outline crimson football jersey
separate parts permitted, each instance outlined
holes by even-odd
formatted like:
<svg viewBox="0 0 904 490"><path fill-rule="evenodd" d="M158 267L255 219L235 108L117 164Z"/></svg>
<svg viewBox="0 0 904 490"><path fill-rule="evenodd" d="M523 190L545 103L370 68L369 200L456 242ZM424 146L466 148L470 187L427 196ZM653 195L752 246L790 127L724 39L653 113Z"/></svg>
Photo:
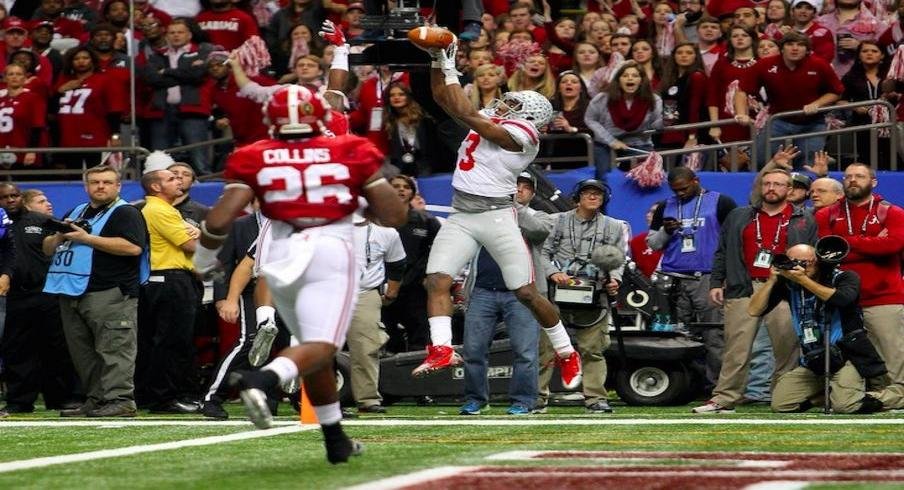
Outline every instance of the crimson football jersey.
<svg viewBox="0 0 904 490"><path fill-rule="evenodd" d="M216 12L209 10L199 12L195 19L199 26L207 35L212 44L220 45L223 49L230 51L239 48L250 36L259 35L259 31L256 20L249 14L237 8L233 8L224 12Z"/></svg>
<svg viewBox="0 0 904 490"><path fill-rule="evenodd" d="M31 146L29 139L34 128L44 128L46 124L46 100L33 92L27 89L15 97L9 95L7 89L1 89L0 94L0 148L15 147L27 147ZM24 154L17 154L17 158L20 162Z"/></svg>
<svg viewBox="0 0 904 490"><path fill-rule="evenodd" d="M128 98L123 94L119 83L108 75L101 73L95 73L84 80L80 87L69 90L62 94L59 101L58 120L60 136L59 146L68 147L93 147L106 146L112 131L107 120L108 114L125 112ZM64 77L58 85L65 84L69 80Z"/></svg>
<svg viewBox="0 0 904 490"><path fill-rule="evenodd" d="M322 136L301 140L287 140L267 139L238 149L228 158L224 174L225 178L244 182L250 186L259 200L261 212L269 218L288 222L301 227L326 224L352 214L358 207L358 197L362 194L364 183L380 169L384 158L377 148L365 138L352 135Z"/></svg>

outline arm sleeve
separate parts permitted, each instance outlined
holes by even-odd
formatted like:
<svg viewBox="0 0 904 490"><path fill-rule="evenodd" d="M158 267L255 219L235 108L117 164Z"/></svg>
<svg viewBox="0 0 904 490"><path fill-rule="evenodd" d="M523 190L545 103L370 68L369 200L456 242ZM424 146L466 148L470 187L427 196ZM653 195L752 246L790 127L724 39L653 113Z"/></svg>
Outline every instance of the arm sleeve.
<svg viewBox="0 0 904 490"><path fill-rule="evenodd" d="M720 94L722 67L722 61L720 58L714 65L707 82L706 106L720 108L724 101L720 101Z"/></svg>
<svg viewBox="0 0 904 490"><path fill-rule="evenodd" d="M782 300L787 300L789 293L787 282L782 278L780 278L773 287L768 298L766 308L760 316L764 316L773 310Z"/></svg>
<svg viewBox="0 0 904 490"><path fill-rule="evenodd" d="M395 229L389 228L388 231L391 237L387 244L387 248L384 255L384 260L387 264L402 261L407 257L400 237L398 233Z"/></svg>
<svg viewBox="0 0 904 490"><path fill-rule="evenodd" d="M242 97L248 98L262 104L268 101L271 95L283 87L283 85L276 85L264 86L253 80L239 90L238 94Z"/></svg>
<svg viewBox="0 0 904 490"><path fill-rule="evenodd" d="M556 236L558 224L562 220L560 219L561 214L556 214L551 216L552 220L552 224L550 232L543 245L540 260L540 264L543 270L544 277L547 278L553 274L561 271L555 265L552 260L556 252L557 242Z"/></svg>
<svg viewBox="0 0 904 490"><path fill-rule="evenodd" d="M406 261L403 257L403 259L393 262L385 262L385 276L386 280L391 281L401 281L405 270Z"/></svg>
<svg viewBox="0 0 904 490"><path fill-rule="evenodd" d="M525 206L518 209L518 222L521 232L524 237L530 244L535 246L542 245L549 234L550 230L549 224L536 215L541 213L534 213L531 208Z"/></svg>
<svg viewBox="0 0 904 490"><path fill-rule="evenodd" d="M128 205L124 205L115 209L110 217L108 222L101 233L101 236L108 237L121 237L145 250L148 246L148 232L146 223L143 215L134 206Z"/></svg>
<svg viewBox="0 0 904 490"><path fill-rule="evenodd" d="M499 123L502 128L522 147L522 152L531 147L535 147L539 145L539 135L536 129L529 123L518 120L504 120Z"/></svg>
<svg viewBox="0 0 904 490"><path fill-rule="evenodd" d="M859 297L861 281L858 275L852 271L843 271L836 279L833 286L835 290L834 294L825 303L835 307L843 307L855 304L859 301Z"/></svg>
<svg viewBox="0 0 904 490"><path fill-rule="evenodd" d="M180 246L191 240L186 230L184 222L178 212L174 208L169 212L163 213L154 217L154 227L165 240L176 246Z"/></svg>
<svg viewBox="0 0 904 490"><path fill-rule="evenodd" d="M603 123L605 115L604 114L608 99L605 94L598 94L588 105L585 114L584 122L591 131L595 141L608 146L616 139L607 127Z"/></svg>
<svg viewBox="0 0 904 490"><path fill-rule="evenodd" d="M900 254L904 247L904 209L895 206L889 208L884 226L888 233L886 237L870 236L845 236L850 244L852 252L857 252L864 256L869 256L873 257Z"/></svg>

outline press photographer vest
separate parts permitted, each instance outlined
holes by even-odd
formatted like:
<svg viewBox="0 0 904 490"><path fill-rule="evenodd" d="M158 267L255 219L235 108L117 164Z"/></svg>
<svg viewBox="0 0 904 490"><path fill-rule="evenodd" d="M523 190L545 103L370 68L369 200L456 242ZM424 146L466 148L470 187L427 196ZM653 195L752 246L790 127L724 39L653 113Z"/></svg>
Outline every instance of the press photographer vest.
<svg viewBox="0 0 904 490"><path fill-rule="evenodd" d="M718 221L718 203L720 195L718 192L704 191L702 194L681 205L679 214L679 200L673 196L666 199L663 211L663 216L674 217L679 220L681 227L674 233L664 249L661 265L661 271L668 272L689 273L694 272L711 273L714 258L719 242L720 229ZM682 252L684 235L693 235L694 252Z"/></svg>
<svg viewBox="0 0 904 490"><path fill-rule="evenodd" d="M44 293L59 294L75 297L83 295L87 290L91 275L93 263L94 248L84 244L67 241L60 245L55 252L52 258L44 289ZM126 201L119 199L106 209L87 221L91 226L91 235L100 236L103 229L115 210L121 206L128 205ZM142 251L140 262L139 283L144 284L149 277L150 269L148 248ZM76 207L69 216L81 217L89 204L85 203Z"/></svg>

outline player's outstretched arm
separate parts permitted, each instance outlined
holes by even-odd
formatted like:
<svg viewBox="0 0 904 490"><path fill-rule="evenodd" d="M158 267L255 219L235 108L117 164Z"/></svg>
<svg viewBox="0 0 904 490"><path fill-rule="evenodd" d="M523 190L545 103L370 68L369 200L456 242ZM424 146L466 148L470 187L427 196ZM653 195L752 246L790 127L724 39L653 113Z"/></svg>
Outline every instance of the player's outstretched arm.
<svg viewBox="0 0 904 490"><path fill-rule="evenodd" d="M244 183L228 183L224 188L224 193L209 212L202 224L201 244L208 249L214 249L220 246L223 240L220 236L225 237L229 232L235 219L245 206L253 201L254 195L252 189Z"/></svg>
<svg viewBox="0 0 904 490"><path fill-rule="evenodd" d="M333 59L328 74L327 90L324 95L333 108L341 112L349 110L346 96L342 91L346 86L349 75L349 66L348 62L349 46L342 31L332 22L325 19L318 34L327 42L335 47Z"/></svg>
<svg viewBox="0 0 904 490"><path fill-rule="evenodd" d="M403 226L407 222L408 206L400 200L396 191L383 176L381 172L377 172L364 184L363 195L368 203L367 213L375 218L379 225L396 228Z"/></svg>

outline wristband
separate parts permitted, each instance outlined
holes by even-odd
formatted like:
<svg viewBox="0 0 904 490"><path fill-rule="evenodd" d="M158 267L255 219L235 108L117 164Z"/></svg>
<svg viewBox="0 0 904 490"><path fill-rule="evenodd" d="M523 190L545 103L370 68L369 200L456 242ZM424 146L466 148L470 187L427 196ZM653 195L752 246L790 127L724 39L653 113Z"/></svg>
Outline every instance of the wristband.
<svg viewBox="0 0 904 490"><path fill-rule="evenodd" d="M258 324L275 319L275 315L276 311L274 307L270 306L261 306L256 309L255 315Z"/></svg>
<svg viewBox="0 0 904 490"><path fill-rule="evenodd" d="M330 68L333 69L349 72L349 64L348 60L349 52L349 44L344 44L341 46L337 46L333 53L333 59Z"/></svg>
<svg viewBox="0 0 904 490"><path fill-rule="evenodd" d="M206 224L206 220L202 220L200 224L200 229L203 235L208 238L215 240L224 241L228 236L228 234L214 234L208 231Z"/></svg>
<svg viewBox="0 0 904 490"><path fill-rule="evenodd" d="M460 85L460 83L458 75L453 73L450 73L445 75L445 85L449 86L450 85Z"/></svg>

